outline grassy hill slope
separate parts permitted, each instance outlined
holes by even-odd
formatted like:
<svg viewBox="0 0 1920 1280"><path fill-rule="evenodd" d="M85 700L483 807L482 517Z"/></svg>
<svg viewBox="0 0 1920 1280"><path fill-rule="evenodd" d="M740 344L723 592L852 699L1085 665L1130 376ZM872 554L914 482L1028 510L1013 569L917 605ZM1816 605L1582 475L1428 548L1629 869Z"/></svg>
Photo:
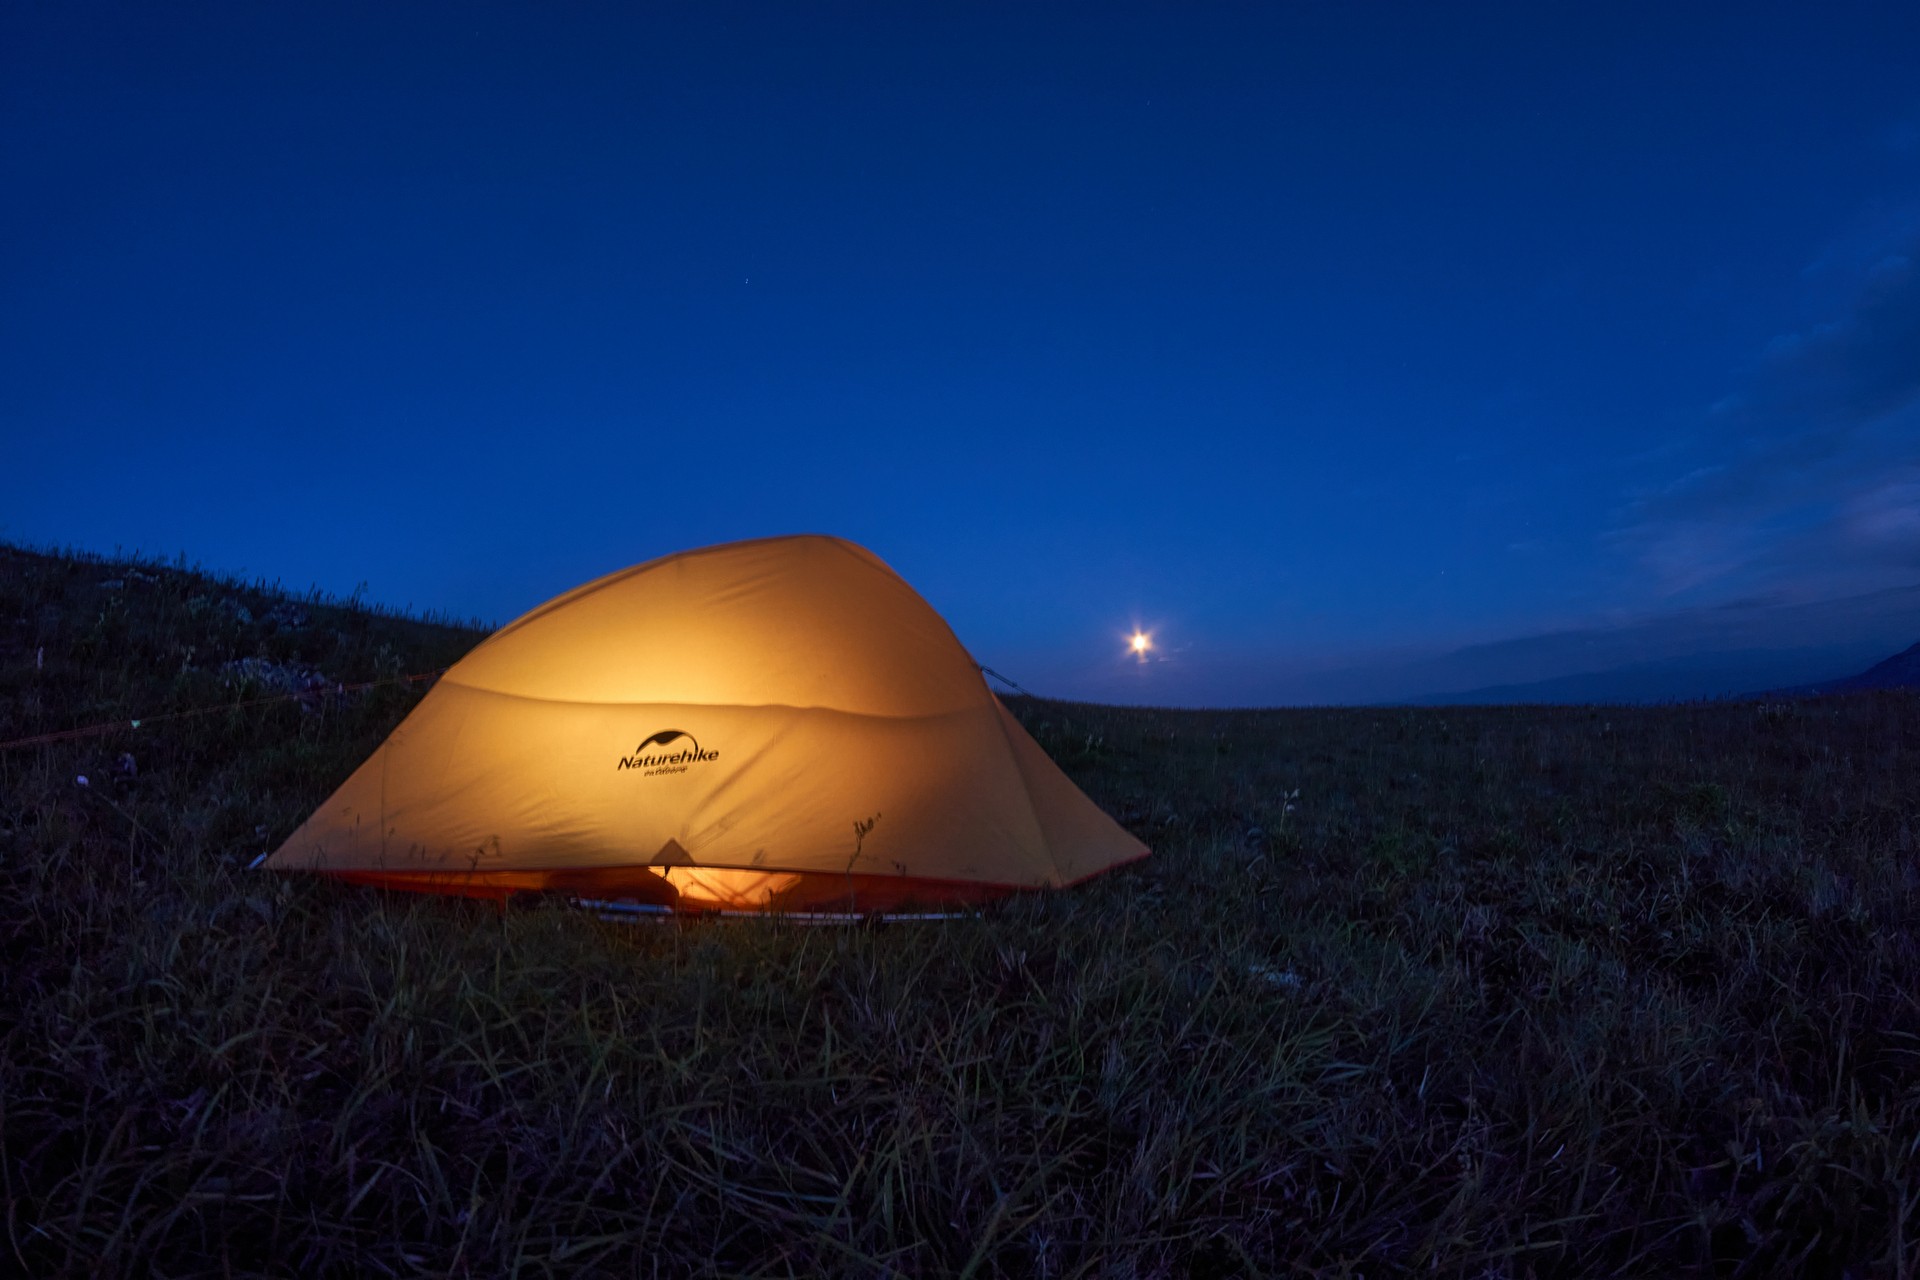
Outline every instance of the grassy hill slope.
<svg viewBox="0 0 1920 1280"><path fill-rule="evenodd" d="M340 782L419 697L419 684L325 691L444 667L480 635L168 569L0 551L0 740L142 715L140 729L0 752L0 1266L32 1274L706 1274L1313 1275L1900 1274L1920 1238L1919 694L1900 690L1790 703L1627 708L1154 712L1015 700L1016 712L1075 779L1156 849L1154 858L1084 887L941 925L816 930L775 922L612 926L556 904L510 910L365 892L245 870ZM166 721L155 712L234 708Z"/></svg>

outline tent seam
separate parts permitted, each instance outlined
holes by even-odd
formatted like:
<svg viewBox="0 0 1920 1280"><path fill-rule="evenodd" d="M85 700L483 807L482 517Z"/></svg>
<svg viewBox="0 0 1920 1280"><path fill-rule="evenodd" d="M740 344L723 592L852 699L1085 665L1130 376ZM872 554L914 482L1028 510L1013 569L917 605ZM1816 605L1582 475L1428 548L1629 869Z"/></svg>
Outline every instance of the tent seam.
<svg viewBox="0 0 1920 1280"><path fill-rule="evenodd" d="M870 719L903 721L936 719L975 712L982 709L978 704L958 706L944 711L894 714L870 711L858 711L821 704L688 702L667 700L653 701L610 701L603 698L585 699L544 697L539 695L509 692L455 680L450 674L441 677L436 686L449 684L466 691L524 701L569 706L602 707L653 707L724 710L820 712Z"/></svg>
<svg viewBox="0 0 1920 1280"><path fill-rule="evenodd" d="M1067 880L1059 864L1024 770L1020 766L1019 752L1008 732L1007 721L1012 715L997 696L988 690L996 709L995 724L1007 749L1008 759L1012 765L1045 854L1053 869L1053 879L1056 887L1065 887Z"/></svg>

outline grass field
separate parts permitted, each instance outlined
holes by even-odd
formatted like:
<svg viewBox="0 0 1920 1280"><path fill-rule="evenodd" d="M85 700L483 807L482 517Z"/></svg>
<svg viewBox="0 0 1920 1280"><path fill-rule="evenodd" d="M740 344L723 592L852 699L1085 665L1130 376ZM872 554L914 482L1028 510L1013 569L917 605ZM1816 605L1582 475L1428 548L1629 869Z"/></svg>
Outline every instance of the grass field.
<svg viewBox="0 0 1920 1280"><path fill-rule="evenodd" d="M0 551L0 740L143 715L141 729L0 752L0 1268L32 1275L653 1275L1376 1276L1747 1275L1908 1276L1920 1254L1919 697L1898 691L1769 705L1171 713L1015 700L1018 715L1078 783L1155 848L1154 857L1084 887L938 925L809 928L772 922L609 925L558 904L510 909L376 894L249 870L406 714L422 686L394 683L161 721L156 713L234 704L319 683L386 680L447 665L480 633L227 582L182 569Z"/></svg>

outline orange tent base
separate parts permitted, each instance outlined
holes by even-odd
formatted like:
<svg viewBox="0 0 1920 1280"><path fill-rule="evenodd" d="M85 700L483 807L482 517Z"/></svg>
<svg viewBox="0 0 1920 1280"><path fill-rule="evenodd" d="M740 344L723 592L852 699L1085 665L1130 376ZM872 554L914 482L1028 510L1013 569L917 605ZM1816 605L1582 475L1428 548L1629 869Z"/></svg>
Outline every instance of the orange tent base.
<svg viewBox="0 0 1920 1280"><path fill-rule="evenodd" d="M946 908L981 905L1020 891L1019 886L913 877L805 872L782 876L789 883L758 901L729 903L684 897L667 878L642 865L534 870L443 872L345 870L324 872L343 882L385 889L467 897L503 903L520 894L548 893L674 908L694 913L740 907L775 912L826 912L865 914L916 908Z"/></svg>

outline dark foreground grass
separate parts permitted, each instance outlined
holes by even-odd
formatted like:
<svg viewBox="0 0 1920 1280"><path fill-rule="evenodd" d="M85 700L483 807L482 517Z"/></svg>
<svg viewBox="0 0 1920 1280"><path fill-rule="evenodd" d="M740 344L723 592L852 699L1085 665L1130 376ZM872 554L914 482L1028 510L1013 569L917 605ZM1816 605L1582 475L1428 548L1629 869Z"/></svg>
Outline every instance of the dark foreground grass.
<svg viewBox="0 0 1920 1280"><path fill-rule="evenodd" d="M618 927L554 905L510 911L354 891L244 869L320 800L411 706L418 690L392 686L153 725L117 736L0 753L0 1268L31 1274L1397 1275L1909 1274L1920 1233L1920 867L1920 699L1894 692L1766 706L1160 714L1019 700L1016 711L1071 775L1156 849L1149 861L1084 887L945 925L811 929L774 922ZM479 635L149 566L79 562L0 549L0 738L246 698L309 682L373 680L446 664Z"/></svg>

